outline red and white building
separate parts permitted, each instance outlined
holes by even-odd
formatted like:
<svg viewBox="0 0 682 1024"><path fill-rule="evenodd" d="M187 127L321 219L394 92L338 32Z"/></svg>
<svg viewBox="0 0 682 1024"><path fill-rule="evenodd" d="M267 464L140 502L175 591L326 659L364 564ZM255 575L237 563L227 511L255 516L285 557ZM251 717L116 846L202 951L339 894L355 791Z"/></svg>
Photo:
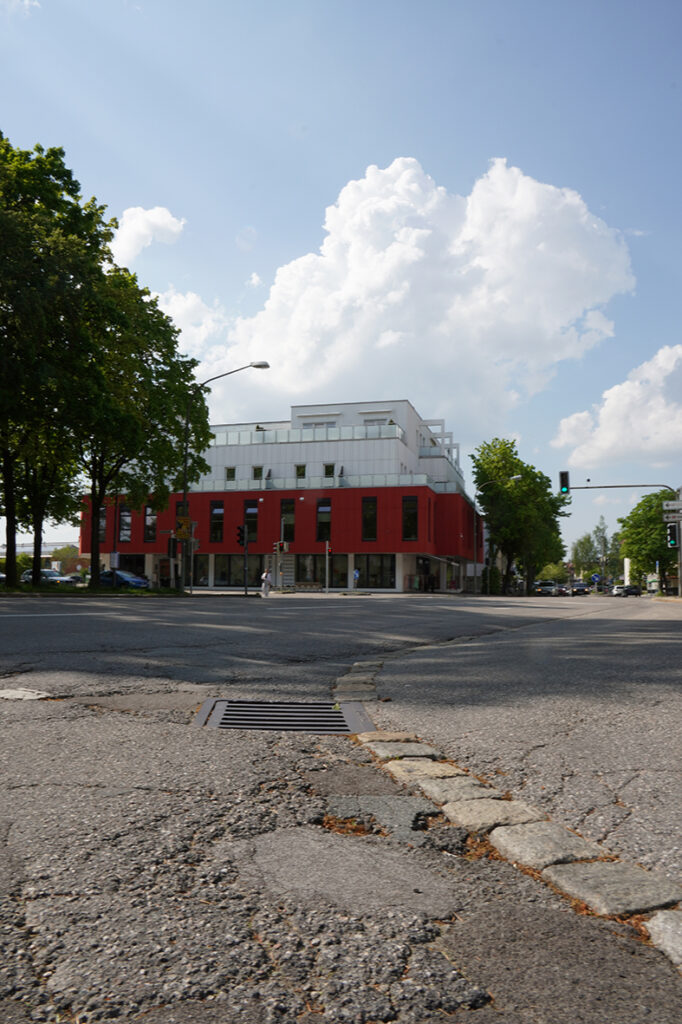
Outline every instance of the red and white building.
<svg viewBox="0 0 682 1024"><path fill-rule="evenodd" d="M475 537L478 565L482 560L482 523L474 524L474 505L465 492L457 445L441 420L423 420L408 400L293 406L290 421L213 425L214 440L205 455L211 471L191 488L188 501L193 533L184 574L193 587L243 589L246 568L248 586L257 586L264 567L271 567L275 586L405 591L416 589L462 590L473 570ZM100 525L102 562L147 575L153 584L173 585L182 568L180 544L175 559L169 544L182 513L182 494L174 494L166 511L128 509L124 498L109 501ZM82 552L87 553L89 542L88 511L84 512L81 533ZM238 543L239 526L248 532L248 555Z"/></svg>

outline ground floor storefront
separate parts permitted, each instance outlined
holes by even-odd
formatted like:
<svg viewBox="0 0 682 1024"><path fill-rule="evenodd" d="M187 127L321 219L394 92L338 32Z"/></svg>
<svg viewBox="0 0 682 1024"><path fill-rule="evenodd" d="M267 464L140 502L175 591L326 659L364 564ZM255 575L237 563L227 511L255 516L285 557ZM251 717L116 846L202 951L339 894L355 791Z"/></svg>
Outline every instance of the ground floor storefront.
<svg viewBox="0 0 682 1024"><path fill-rule="evenodd" d="M301 553L243 554L195 552L188 560L184 579L185 587L215 589L239 589L260 587L262 574L267 568L271 571L274 588L310 590L352 590L410 592L461 591L467 589L467 569L472 567L463 559L396 553L347 553L311 554ZM153 587L177 587L182 573L182 561L157 553L120 553L118 559L119 567L148 578Z"/></svg>

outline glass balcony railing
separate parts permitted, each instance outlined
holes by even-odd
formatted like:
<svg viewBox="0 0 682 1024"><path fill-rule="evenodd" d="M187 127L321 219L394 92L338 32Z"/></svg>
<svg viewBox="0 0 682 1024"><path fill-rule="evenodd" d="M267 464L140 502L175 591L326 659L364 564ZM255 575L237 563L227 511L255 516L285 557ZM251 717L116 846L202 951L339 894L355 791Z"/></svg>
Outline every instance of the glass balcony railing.
<svg viewBox="0 0 682 1024"><path fill-rule="evenodd" d="M308 442L381 439L404 439L404 430L398 424L389 424L381 426L368 426L362 425L335 427L309 428L285 428L253 430L226 430L216 429L210 447L231 446L240 446L260 444L278 444Z"/></svg>
<svg viewBox="0 0 682 1024"><path fill-rule="evenodd" d="M363 488L404 487L428 486L438 493L464 493L464 480L436 481L425 474L362 474L355 475L328 477L319 476L279 478L256 480L248 478L227 481L223 479L205 478L192 486L190 490L208 492L237 491L299 490L347 487Z"/></svg>

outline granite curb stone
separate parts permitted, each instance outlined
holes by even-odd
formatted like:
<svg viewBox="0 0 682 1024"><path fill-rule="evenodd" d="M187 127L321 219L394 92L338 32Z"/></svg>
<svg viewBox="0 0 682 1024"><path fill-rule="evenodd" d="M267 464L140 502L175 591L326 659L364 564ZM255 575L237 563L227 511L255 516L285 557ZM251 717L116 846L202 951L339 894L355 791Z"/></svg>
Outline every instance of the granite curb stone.
<svg viewBox="0 0 682 1024"><path fill-rule="evenodd" d="M419 742L392 742L368 741L363 745L378 757L384 760L399 758L403 756L417 756L437 760L442 756L437 749L425 743Z"/></svg>
<svg viewBox="0 0 682 1024"><path fill-rule="evenodd" d="M682 898L682 887L674 884L665 876L622 862L576 862L578 863L552 865L543 871L542 876L572 897L582 900L593 910L604 916L624 915L642 913L674 904Z"/></svg>
<svg viewBox="0 0 682 1024"><path fill-rule="evenodd" d="M682 888L663 876L623 862L598 860L607 850L550 821L545 813L520 800L506 800L494 787L487 787L444 759L444 755L412 734L377 731L358 735L359 741L377 757L390 761L382 766L399 783L418 786L434 803L440 803L459 787L458 799L445 801L440 811L452 822L472 832L489 832L490 842L505 859L542 871L541 879L555 886L567 895L582 901L599 915L612 916L659 911L646 924L652 943L677 966L682 965L682 910L660 910L682 901Z"/></svg>
<svg viewBox="0 0 682 1024"><path fill-rule="evenodd" d="M457 777L466 777L465 772L453 764L420 758L402 758L404 759L387 762L383 767L398 781L408 784L415 783L419 784L422 779L441 779Z"/></svg>
<svg viewBox="0 0 682 1024"><path fill-rule="evenodd" d="M475 779L465 775L445 778L420 778L415 781L424 794L431 799L440 804L460 801L477 800L487 797L497 798L497 792L486 787Z"/></svg>
<svg viewBox="0 0 682 1024"><path fill-rule="evenodd" d="M478 799L459 800L447 803L442 807L443 812L451 821L474 832L487 832L499 825L514 825L545 819L544 813L524 802L515 800L510 801L491 796Z"/></svg>
<svg viewBox="0 0 682 1024"><path fill-rule="evenodd" d="M682 910L661 910L656 913L645 925L653 943L664 952L676 966L682 967Z"/></svg>
<svg viewBox="0 0 682 1024"><path fill-rule="evenodd" d="M518 825L497 827L490 834L490 842L506 859L540 870L552 864L592 859L602 856L604 851L600 846L586 840L558 824L550 821L538 821Z"/></svg>

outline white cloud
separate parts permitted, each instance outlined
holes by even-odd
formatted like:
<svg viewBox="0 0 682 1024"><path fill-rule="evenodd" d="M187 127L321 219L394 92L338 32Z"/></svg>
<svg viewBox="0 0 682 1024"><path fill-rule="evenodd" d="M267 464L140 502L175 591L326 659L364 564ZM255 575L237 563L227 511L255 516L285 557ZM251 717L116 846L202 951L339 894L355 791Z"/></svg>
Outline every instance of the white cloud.
<svg viewBox="0 0 682 1024"><path fill-rule="evenodd" d="M38 8L41 6L38 0L0 0L0 7L6 8L9 12L20 11L27 13L33 8Z"/></svg>
<svg viewBox="0 0 682 1024"><path fill-rule="evenodd" d="M262 281L259 275L255 272L253 272L248 279L246 283L251 287L257 288L262 285Z"/></svg>
<svg viewBox="0 0 682 1024"><path fill-rule="evenodd" d="M589 411L580 412L561 420L556 438L551 442L554 447L573 447L567 464L587 468L622 461L645 459L650 465L665 466L666 460L678 459L682 446L682 345L661 347L653 358L633 370L625 381L603 392L601 403Z"/></svg>
<svg viewBox="0 0 682 1024"><path fill-rule="evenodd" d="M399 158L384 170L371 165L363 178L348 183L325 215L325 238L319 251L302 256L279 269L263 309L256 315L238 320L230 333L230 357L237 365L265 357L277 370L277 388L296 400L348 400L370 395L406 396L435 415L454 411L475 421L504 412L545 386L560 361L577 357L613 335L613 325L602 310L612 297L635 286L624 237L590 212L577 192L540 183L498 158L465 199L437 185L413 158Z"/></svg>
<svg viewBox="0 0 682 1024"><path fill-rule="evenodd" d="M113 256L116 263L123 266L129 266L144 248L156 241L171 245L179 238L186 220L175 218L165 206L146 209L139 207L132 207L125 210L119 222L119 226L111 246Z"/></svg>
<svg viewBox="0 0 682 1024"><path fill-rule="evenodd" d="M229 323L227 315L223 308L217 303L210 307L194 292L180 293L172 287L157 296L160 308L170 317L181 332L181 348L184 353L193 357L202 358L205 354L209 340L215 349L215 339L217 335L225 335Z"/></svg>

